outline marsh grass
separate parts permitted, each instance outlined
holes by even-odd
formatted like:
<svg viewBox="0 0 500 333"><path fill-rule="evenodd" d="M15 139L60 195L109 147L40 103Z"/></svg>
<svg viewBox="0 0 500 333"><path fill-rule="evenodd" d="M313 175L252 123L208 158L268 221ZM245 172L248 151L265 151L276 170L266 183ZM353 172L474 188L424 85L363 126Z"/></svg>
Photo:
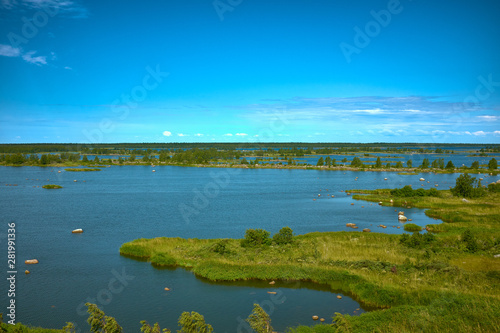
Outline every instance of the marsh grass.
<svg viewBox="0 0 500 333"><path fill-rule="evenodd" d="M122 245L119 253L149 260L153 265L163 267L177 266L189 269L198 276L214 281L233 281L255 279L266 280L310 281L329 285L333 290L340 290L366 306L381 309L358 316L342 316L334 328L342 331L342 327L349 327L356 332L410 332L414 331L493 332L500 327L500 261L492 256L499 253L500 193L491 193L479 200L470 200L466 202L454 197L447 191L439 191L439 197L420 197L402 198L392 197L389 189L370 191L349 191L368 195L355 195L354 199L380 202L397 207L411 207L428 208L426 214L437 219L442 219L444 223L428 225L428 230L440 231L428 245L412 248L400 242L402 236L377 233L345 232L317 232L296 236L292 244L259 246L254 248L242 247L239 239L192 239L170 238L139 239ZM329 330L328 325L318 325L314 327L297 327L294 332L324 332L322 326ZM468 239L478 246L473 254L464 239L466 229Z"/></svg>

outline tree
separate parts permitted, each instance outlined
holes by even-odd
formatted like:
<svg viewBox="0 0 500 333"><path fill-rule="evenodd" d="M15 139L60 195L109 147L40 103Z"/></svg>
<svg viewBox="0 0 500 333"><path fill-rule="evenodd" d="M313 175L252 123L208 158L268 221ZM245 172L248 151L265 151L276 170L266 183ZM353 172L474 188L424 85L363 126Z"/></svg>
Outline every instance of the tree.
<svg viewBox="0 0 500 333"><path fill-rule="evenodd" d="M94 159L94 163L99 163L100 161L97 155L96 155Z"/></svg>
<svg viewBox="0 0 500 333"><path fill-rule="evenodd" d="M447 169L454 169L455 167L451 160L447 163L446 168Z"/></svg>
<svg viewBox="0 0 500 333"><path fill-rule="evenodd" d="M89 313L89 317L87 321L91 327L91 332L99 333L122 333L122 327L118 325L114 317L105 316L104 312L98 308L96 304L87 303L85 304L88 308L87 312Z"/></svg>
<svg viewBox="0 0 500 333"><path fill-rule="evenodd" d="M489 161L488 165L488 169L492 170L496 170L498 168L498 164L496 159L494 158L493 158Z"/></svg>
<svg viewBox="0 0 500 333"><path fill-rule="evenodd" d="M324 162L323 157L321 157L318 159L317 166L323 166L324 164Z"/></svg>
<svg viewBox="0 0 500 333"><path fill-rule="evenodd" d="M143 333L168 333L172 332L168 329L164 329L162 331L158 323L155 323L154 326L148 325L150 324L146 322L148 321L141 321L142 326L140 330Z"/></svg>
<svg viewBox="0 0 500 333"><path fill-rule="evenodd" d="M331 166L331 157L329 156L328 155L325 159L325 165L329 167Z"/></svg>
<svg viewBox="0 0 500 333"><path fill-rule="evenodd" d="M190 313L188 312L183 312L179 318L178 323L181 329L178 333L209 333L213 332L212 326L206 323L203 316L198 313L194 311Z"/></svg>
<svg viewBox="0 0 500 333"><path fill-rule="evenodd" d="M273 240L275 243L279 245L292 243L293 241L293 230L288 227L284 227L280 229L279 233L278 233L273 236Z"/></svg>
<svg viewBox="0 0 500 333"><path fill-rule="evenodd" d="M424 158L421 165L420 164L420 168L429 168L429 166L430 164L428 159L426 158Z"/></svg>
<svg viewBox="0 0 500 333"><path fill-rule="evenodd" d="M377 157L377 159L375 165L376 168L380 168L382 167L382 163L380 157Z"/></svg>
<svg viewBox="0 0 500 333"><path fill-rule="evenodd" d="M86 163L89 162L87 155L83 155L82 162L82 163Z"/></svg>
<svg viewBox="0 0 500 333"><path fill-rule="evenodd" d="M407 161L407 166L408 168L412 168L412 160L411 159Z"/></svg>
<svg viewBox="0 0 500 333"><path fill-rule="evenodd" d="M40 160L40 164L45 165L49 164L50 162L49 156L45 154L42 154Z"/></svg>
<svg viewBox="0 0 500 333"><path fill-rule="evenodd" d="M271 326L271 321L270 317L262 308L259 304L255 304L252 312L246 320L250 325L253 330L258 333L270 333L274 330Z"/></svg>
<svg viewBox="0 0 500 333"><path fill-rule="evenodd" d="M249 164L245 157L244 156L241 162L241 164L247 165L248 164Z"/></svg>
<svg viewBox="0 0 500 333"><path fill-rule="evenodd" d="M457 178L455 187L451 189L452 195L466 198L470 198L479 197L484 194L484 190L478 183L475 177L471 177L468 173L464 173ZM478 185L475 188L476 183Z"/></svg>
<svg viewBox="0 0 500 333"><path fill-rule="evenodd" d="M472 169L478 169L479 167L480 166L478 161L474 161L471 166Z"/></svg>
<svg viewBox="0 0 500 333"><path fill-rule="evenodd" d="M351 163L351 166L354 167L362 167L363 165L363 164L358 156L357 156L355 157L354 157Z"/></svg>

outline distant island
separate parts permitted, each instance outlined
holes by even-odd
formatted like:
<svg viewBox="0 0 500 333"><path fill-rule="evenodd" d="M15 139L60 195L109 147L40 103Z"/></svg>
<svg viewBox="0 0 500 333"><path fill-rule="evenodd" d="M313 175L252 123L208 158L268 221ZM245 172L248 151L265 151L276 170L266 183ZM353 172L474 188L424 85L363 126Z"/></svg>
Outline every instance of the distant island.
<svg viewBox="0 0 500 333"><path fill-rule="evenodd" d="M147 143L141 144L124 143L120 144L94 144L88 145L66 144L0 144L0 166L74 167L65 169L72 172L99 171L98 167L129 165L204 167L259 168L288 169L379 171L391 171L406 174L417 174L421 172L452 173L457 172L480 173L485 172L498 174L498 159L500 152L500 145L448 144L382 143L361 144L345 143L164 143ZM468 165L455 165L450 158L458 154L473 155L484 158L489 158L489 162L484 165L475 160ZM416 157L405 160L404 156ZM451 157L445 160L446 155Z"/></svg>

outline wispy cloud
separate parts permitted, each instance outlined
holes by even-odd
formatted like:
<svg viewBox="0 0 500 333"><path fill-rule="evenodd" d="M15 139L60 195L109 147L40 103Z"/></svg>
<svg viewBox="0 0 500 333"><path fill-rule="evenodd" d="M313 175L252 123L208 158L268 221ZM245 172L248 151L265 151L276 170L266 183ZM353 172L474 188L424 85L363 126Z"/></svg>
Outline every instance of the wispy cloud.
<svg viewBox="0 0 500 333"><path fill-rule="evenodd" d="M487 115L481 115L483 116L478 116L476 117L482 120L489 121L496 121L500 120L500 116Z"/></svg>
<svg viewBox="0 0 500 333"><path fill-rule="evenodd" d="M200 133L196 133L195 136L200 137L204 135Z"/></svg>
<svg viewBox="0 0 500 333"><path fill-rule="evenodd" d="M21 52L22 51L18 48L13 48L12 46L8 45L0 44L0 55L3 56L12 57L16 57L20 56Z"/></svg>
<svg viewBox="0 0 500 333"><path fill-rule="evenodd" d="M184 137L189 136L189 135L181 133L178 133L177 136L182 137Z"/></svg>
<svg viewBox="0 0 500 333"><path fill-rule="evenodd" d="M31 64L34 64L39 66L47 64L47 56L34 56L38 52L36 51L23 52L21 48L15 48L9 45L0 44L0 56L13 57L21 57L25 61ZM51 54L53 60L57 57L53 51Z"/></svg>
<svg viewBox="0 0 500 333"><path fill-rule="evenodd" d="M249 134L243 133L236 133L236 136L246 136Z"/></svg>
<svg viewBox="0 0 500 333"><path fill-rule="evenodd" d="M51 10L52 13L56 13L60 15L68 16L72 18L87 18L89 14L87 9L77 1L69 0L18 0L20 1L12 0L2 0L2 7L9 10L13 10L18 9L22 11L27 9L36 10L47 8Z"/></svg>
<svg viewBox="0 0 500 333"><path fill-rule="evenodd" d="M234 135L230 133L226 133L228 134L224 134L223 136L227 136L231 137Z"/></svg>
<svg viewBox="0 0 500 333"><path fill-rule="evenodd" d="M31 51L22 55L22 59L29 63L34 64L39 66L48 64L47 63L46 56L36 56L35 58L36 51Z"/></svg>

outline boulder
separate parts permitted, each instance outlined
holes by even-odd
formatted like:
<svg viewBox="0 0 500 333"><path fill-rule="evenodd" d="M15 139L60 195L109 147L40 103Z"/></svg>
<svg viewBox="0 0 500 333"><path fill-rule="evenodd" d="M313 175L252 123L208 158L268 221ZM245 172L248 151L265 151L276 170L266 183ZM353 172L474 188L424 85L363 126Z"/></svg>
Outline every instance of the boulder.
<svg viewBox="0 0 500 333"><path fill-rule="evenodd" d="M313 315L312 318L314 320L318 320L319 318L319 316L315 315Z"/></svg>
<svg viewBox="0 0 500 333"><path fill-rule="evenodd" d="M30 260L25 260L25 264L37 264L39 263L37 259L28 259Z"/></svg>
<svg viewBox="0 0 500 333"><path fill-rule="evenodd" d="M273 281L269 282L270 285L274 285L275 283L275 281Z"/></svg>
<svg viewBox="0 0 500 333"><path fill-rule="evenodd" d="M402 216L403 215L404 217L404 211L401 211L397 213L399 214L397 215Z"/></svg>
<svg viewBox="0 0 500 333"><path fill-rule="evenodd" d="M364 227L363 232L371 232L371 230L367 228L365 228Z"/></svg>
<svg viewBox="0 0 500 333"><path fill-rule="evenodd" d="M25 274L30 274L30 271L29 270L25 270Z"/></svg>
<svg viewBox="0 0 500 333"><path fill-rule="evenodd" d="M73 232L71 233L83 233L83 229L75 229L71 231Z"/></svg>
<svg viewBox="0 0 500 333"><path fill-rule="evenodd" d="M421 181L425 181L425 179L423 178L418 179Z"/></svg>
<svg viewBox="0 0 500 333"><path fill-rule="evenodd" d="M399 221L407 221L408 220L406 216L402 215L399 215L398 218Z"/></svg>
<svg viewBox="0 0 500 333"><path fill-rule="evenodd" d="M335 296L339 299L342 299L342 296L340 295Z"/></svg>

